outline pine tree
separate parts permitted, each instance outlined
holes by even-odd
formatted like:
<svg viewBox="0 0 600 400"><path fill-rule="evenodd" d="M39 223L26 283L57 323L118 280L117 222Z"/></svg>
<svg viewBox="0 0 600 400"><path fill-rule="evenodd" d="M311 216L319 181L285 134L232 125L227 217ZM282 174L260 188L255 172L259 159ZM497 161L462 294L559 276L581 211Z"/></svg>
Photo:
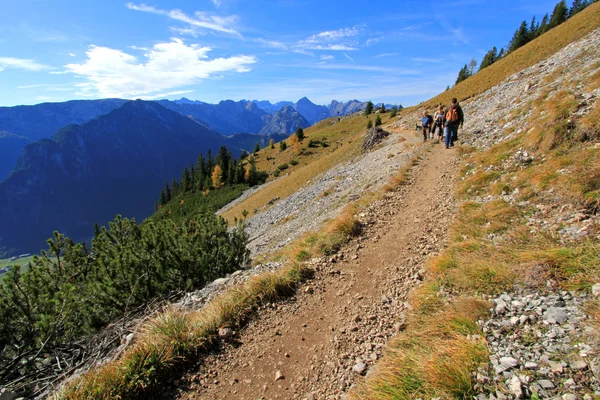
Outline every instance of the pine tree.
<svg viewBox="0 0 600 400"><path fill-rule="evenodd" d="M367 129L371 129L373 126L373 124L371 120L369 118L367 125Z"/></svg>
<svg viewBox="0 0 600 400"><path fill-rule="evenodd" d="M391 109L390 118L392 118L396 116L397 114L398 109L397 105L394 105Z"/></svg>
<svg viewBox="0 0 600 400"><path fill-rule="evenodd" d="M280 151L285 151L287 147L287 145L285 141L281 141L280 144Z"/></svg>
<svg viewBox="0 0 600 400"><path fill-rule="evenodd" d="M569 18L574 15L586 8L587 6L591 4L590 1L584 0L574 0L570 9L569 8L568 16Z"/></svg>
<svg viewBox="0 0 600 400"><path fill-rule="evenodd" d="M511 53L524 45L530 41L530 34L528 29L527 22L524 20L516 31L508 46L508 50L507 53Z"/></svg>
<svg viewBox="0 0 600 400"><path fill-rule="evenodd" d="M240 155L240 160L243 160L247 158L249 154L246 150L242 150L242 151Z"/></svg>
<svg viewBox="0 0 600 400"><path fill-rule="evenodd" d="M271 150L272 149L274 149L274 139L271 138L269 142Z"/></svg>
<svg viewBox="0 0 600 400"><path fill-rule="evenodd" d="M375 126L379 126L382 125L382 121L380 116L378 114L375 121Z"/></svg>
<svg viewBox="0 0 600 400"><path fill-rule="evenodd" d="M187 167L185 167L181 178L181 186L182 192L185 192L189 190L190 182L190 175L189 171Z"/></svg>
<svg viewBox="0 0 600 400"><path fill-rule="evenodd" d="M230 162L232 158L230 152L225 146L221 146L215 158L215 163L220 166L222 173L222 181L226 183L229 179L229 170Z"/></svg>
<svg viewBox="0 0 600 400"><path fill-rule="evenodd" d="M498 57L497 49L494 45L494 47L486 53L481 62L479 69L479 71L491 65L496 61Z"/></svg>
<svg viewBox="0 0 600 400"><path fill-rule="evenodd" d="M549 24L549 30L563 23L567 19L569 11L565 0L560 0L556 5L551 16Z"/></svg>
<svg viewBox="0 0 600 400"><path fill-rule="evenodd" d="M299 141L301 142L305 137L303 129L300 126L296 128L295 134L296 136Z"/></svg>
<svg viewBox="0 0 600 400"><path fill-rule="evenodd" d="M206 167L204 159L202 154L201 153L198 157L196 165L196 175L195 182L196 190L200 190L199 191L203 190L203 188L206 176Z"/></svg>
<svg viewBox="0 0 600 400"><path fill-rule="evenodd" d="M364 114L366 115L370 115L373 111L373 103L370 101L368 101L366 105L365 111Z"/></svg>
<svg viewBox="0 0 600 400"><path fill-rule="evenodd" d="M380 110L381 113L386 113L387 111L384 103L382 103Z"/></svg>
<svg viewBox="0 0 600 400"><path fill-rule="evenodd" d="M260 149L259 143L256 143L254 149L253 153L256 157L257 153L261 150Z"/></svg>
<svg viewBox="0 0 600 400"><path fill-rule="evenodd" d="M541 23L539 24L537 29L535 33L535 37L538 37L545 33L549 28L549 15L546 13L542 19Z"/></svg>
<svg viewBox="0 0 600 400"><path fill-rule="evenodd" d="M539 28L539 24L535 22L537 21L536 20L535 16L533 16L530 23L529 28L530 40L533 40L535 37L536 33Z"/></svg>
<svg viewBox="0 0 600 400"><path fill-rule="evenodd" d="M468 66L465 64L461 69L456 80L455 85L463 81L469 77L470 76L469 73Z"/></svg>
<svg viewBox="0 0 600 400"><path fill-rule="evenodd" d="M496 61L502 59L505 55L505 49L503 48L501 48L496 59Z"/></svg>

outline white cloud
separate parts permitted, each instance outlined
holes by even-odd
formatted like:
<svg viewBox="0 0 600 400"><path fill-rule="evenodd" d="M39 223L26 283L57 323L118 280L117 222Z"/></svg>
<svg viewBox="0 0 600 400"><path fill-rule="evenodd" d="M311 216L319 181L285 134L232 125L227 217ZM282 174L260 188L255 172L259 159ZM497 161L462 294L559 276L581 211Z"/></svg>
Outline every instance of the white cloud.
<svg viewBox="0 0 600 400"><path fill-rule="evenodd" d="M188 46L181 39L172 39L171 42L155 44L144 56L146 60L141 62L136 57L119 50L92 45L87 52L87 60L81 64L69 64L65 66L68 71L80 77L85 78L86 82L75 85L80 89L79 95L91 97L116 97L131 98L161 96L164 91L196 83L215 74L229 71L242 72L250 71L249 65L257 62L256 58L252 56L240 55L227 58L219 58L209 59L207 53L212 49L194 44Z"/></svg>
<svg viewBox="0 0 600 400"><path fill-rule="evenodd" d="M322 55L321 54L320 59L325 61L334 59L334 56L332 55Z"/></svg>
<svg viewBox="0 0 600 400"><path fill-rule="evenodd" d="M376 38L371 38L367 40L365 44L366 44L367 47L371 46L371 45L379 42L385 37L381 36Z"/></svg>
<svg viewBox="0 0 600 400"><path fill-rule="evenodd" d="M69 56L73 57L77 56L75 54L70 52L69 54L68 52Z"/></svg>
<svg viewBox="0 0 600 400"><path fill-rule="evenodd" d="M0 71L1 71L7 68L11 68L24 69L30 71L35 71L35 72L44 70L52 68L48 66L41 64L29 59L23 59L11 57L0 57Z"/></svg>
<svg viewBox="0 0 600 400"><path fill-rule="evenodd" d="M282 50L286 50L288 49L286 45L280 42L267 40L260 38L255 38L254 41L264 46L264 47L278 49Z"/></svg>
<svg viewBox="0 0 600 400"><path fill-rule="evenodd" d="M193 17L187 15L179 9L168 10L164 10L149 6L143 3L137 5L130 2L126 4L126 7L132 10L167 16L172 19L186 23L196 28L209 30L237 35L238 36L242 35L232 27L237 21L237 16L229 16L223 17L209 14L199 11L195 13Z"/></svg>
<svg viewBox="0 0 600 400"><path fill-rule="evenodd" d="M221 6L222 2L222 0L211 0L213 4L217 7Z"/></svg>
<svg viewBox="0 0 600 400"><path fill-rule="evenodd" d="M297 48L309 50L321 50L344 51L348 51L357 50L355 37L361 34L364 28L364 25L358 25L351 28L344 28L332 31L325 31L311 36L297 43Z"/></svg>
<svg viewBox="0 0 600 400"><path fill-rule="evenodd" d="M354 59L347 54L346 53L342 53L347 59L354 63L356 63Z"/></svg>
<svg viewBox="0 0 600 400"><path fill-rule="evenodd" d="M399 53L383 53L385 54L380 54L375 56L376 58L380 58L394 56L401 54Z"/></svg>

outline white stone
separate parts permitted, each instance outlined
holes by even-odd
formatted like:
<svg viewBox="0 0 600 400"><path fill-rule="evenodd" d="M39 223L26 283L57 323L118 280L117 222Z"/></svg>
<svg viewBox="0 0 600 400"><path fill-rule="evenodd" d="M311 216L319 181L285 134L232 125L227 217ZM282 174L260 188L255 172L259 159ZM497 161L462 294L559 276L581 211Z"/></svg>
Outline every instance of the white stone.
<svg viewBox="0 0 600 400"><path fill-rule="evenodd" d="M508 388L510 392L514 397L518 399L523 397L523 392L522 385L520 380L517 376L513 376L508 384Z"/></svg>
<svg viewBox="0 0 600 400"><path fill-rule="evenodd" d="M555 323L561 324L567 321L567 315L564 309L565 308L555 307L550 307L544 314L544 321L546 321L552 324L557 324Z"/></svg>
<svg viewBox="0 0 600 400"><path fill-rule="evenodd" d="M593 295L597 297L600 297L600 283L596 283L596 284L592 286L591 290Z"/></svg>
<svg viewBox="0 0 600 400"><path fill-rule="evenodd" d="M508 369L516 367L519 363L515 358L509 357L501 357L499 361L501 365Z"/></svg>

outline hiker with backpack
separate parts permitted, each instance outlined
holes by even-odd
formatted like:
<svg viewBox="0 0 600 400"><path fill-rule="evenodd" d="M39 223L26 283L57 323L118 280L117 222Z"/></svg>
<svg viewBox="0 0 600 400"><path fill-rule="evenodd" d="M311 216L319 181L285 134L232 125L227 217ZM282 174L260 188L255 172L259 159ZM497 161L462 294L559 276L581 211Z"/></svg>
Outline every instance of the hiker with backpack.
<svg viewBox="0 0 600 400"><path fill-rule="evenodd" d="M424 111L422 119L422 128L423 132L424 142L426 141L431 130L433 122L433 117L428 114L428 111Z"/></svg>
<svg viewBox="0 0 600 400"><path fill-rule="evenodd" d="M445 118L445 124L446 128L445 131L445 148L447 149L454 146L454 141L458 140L458 132L459 126L462 127L464 123L464 115L462 109L458 103L457 99L453 97L451 104L446 111Z"/></svg>
<svg viewBox="0 0 600 400"><path fill-rule="evenodd" d="M438 139L437 143L440 143L443 136L445 118L445 114L442 106L441 104L436 112L435 111L434 118L434 124L432 130L432 140L435 136L436 128L438 131Z"/></svg>

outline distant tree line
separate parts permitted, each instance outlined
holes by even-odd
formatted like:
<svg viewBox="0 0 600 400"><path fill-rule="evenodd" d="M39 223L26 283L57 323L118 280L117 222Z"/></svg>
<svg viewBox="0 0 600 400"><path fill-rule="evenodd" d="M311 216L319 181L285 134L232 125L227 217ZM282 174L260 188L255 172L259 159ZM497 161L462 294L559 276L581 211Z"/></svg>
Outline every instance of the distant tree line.
<svg viewBox="0 0 600 400"><path fill-rule="evenodd" d="M553 28L561 24L571 17L599 0L574 0L569 9L565 0L561 0L555 6L551 14L546 13L539 23L534 16L528 23L525 19L515 32L512 38L506 47L499 50L495 46L485 54L479 66L479 71L491 65L497 61ZM463 66L458 74L455 84L457 84L474 74L477 63L473 58L470 63Z"/></svg>
<svg viewBox="0 0 600 400"><path fill-rule="evenodd" d="M158 209L167 204L183 193L202 192L221 189L222 187L244 184L248 186L253 186L265 182L267 177L267 173L262 171L258 171L256 165L254 157L248 157L248 153L244 151L238 160L234 159L229 151L225 146L221 146L214 160L209 149L206 159L200 154L195 165L191 165L183 170L180 181L173 180L170 186L167 182L161 192L155 208Z"/></svg>
<svg viewBox="0 0 600 400"><path fill-rule="evenodd" d="M245 262L249 254L246 245L247 237L241 225L230 232L224 219L211 213L202 213L180 224L168 219L147 221L139 226L133 219L117 217L105 227L97 227L89 249L84 243L77 243L57 232L48 241L48 251L42 251L29 265L29 271L15 265L7 272L0 287L0 385L4 386L7 382L34 380L35 374L43 370L52 370L65 365L61 355L77 348L72 342L97 331L116 318L154 299L174 292L196 288L237 269Z"/></svg>

